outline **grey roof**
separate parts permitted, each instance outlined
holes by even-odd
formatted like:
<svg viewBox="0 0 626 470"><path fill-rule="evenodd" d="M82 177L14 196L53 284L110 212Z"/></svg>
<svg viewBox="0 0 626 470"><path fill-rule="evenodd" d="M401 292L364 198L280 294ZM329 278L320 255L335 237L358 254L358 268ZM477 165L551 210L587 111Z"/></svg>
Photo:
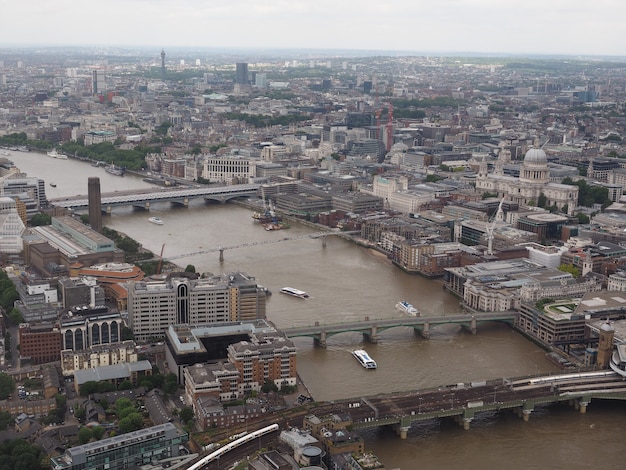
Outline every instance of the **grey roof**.
<svg viewBox="0 0 626 470"><path fill-rule="evenodd" d="M132 372L145 371L153 369L150 362L146 360L133 363L123 363L105 366L82 370L76 370L74 374L76 383L80 385L90 381L102 381L128 378Z"/></svg>

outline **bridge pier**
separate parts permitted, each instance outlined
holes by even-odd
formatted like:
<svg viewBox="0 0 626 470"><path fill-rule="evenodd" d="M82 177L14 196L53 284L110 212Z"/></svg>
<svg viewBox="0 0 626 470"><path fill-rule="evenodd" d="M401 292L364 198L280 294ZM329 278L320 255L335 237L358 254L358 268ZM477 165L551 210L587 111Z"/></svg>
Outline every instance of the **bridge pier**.
<svg viewBox="0 0 626 470"><path fill-rule="evenodd" d="M373 325L375 326L372 326L369 333L363 333L363 337L368 341L371 343L375 343L374 344L378 342L377 335L377 326Z"/></svg>
<svg viewBox="0 0 626 470"><path fill-rule="evenodd" d="M224 250L225 249L221 248L219 250L219 259L220 263L223 263L224 259Z"/></svg>
<svg viewBox="0 0 626 470"><path fill-rule="evenodd" d="M579 403L579 413L584 414L586 413L587 406L589 405L590 401L586 401L583 399L581 399Z"/></svg>
<svg viewBox="0 0 626 470"><path fill-rule="evenodd" d="M475 316L472 315L470 323L470 332L475 335L477 331L477 325Z"/></svg>
<svg viewBox="0 0 626 470"><path fill-rule="evenodd" d="M406 440L408 436L408 432L410 428L410 426L405 426L397 425L396 428L396 432L400 439L405 440Z"/></svg>
<svg viewBox="0 0 626 470"><path fill-rule="evenodd" d="M421 329L417 327L414 328L414 331L425 339L429 339L430 337L429 326L429 322L425 322L422 327Z"/></svg>
<svg viewBox="0 0 626 470"><path fill-rule="evenodd" d="M325 348L327 347L327 338L326 331L321 331L319 337L315 337L314 340L315 344L320 347Z"/></svg>
<svg viewBox="0 0 626 470"><path fill-rule="evenodd" d="M575 410L579 411L579 413L584 414L586 413L587 407L591 401L591 399L587 397L583 397L581 398L572 400L571 404L572 404Z"/></svg>
<svg viewBox="0 0 626 470"><path fill-rule="evenodd" d="M534 405L531 403L526 402L523 406L515 409L516 414L523 419L524 422L528 422L531 414L534 409Z"/></svg>
<svg viewBox="0 0 626 470"><path fill-rule="evenodd" d="M170 203L173 204L185 207L188 207L189 203L189 198L185 197L187 198L175 199L170 200Z"/></svg>
<svg viewBox="0 0 626 470"><path fill-rule="evenodd" d="M105 210L106 210L106 214L109 215L112 213L112 208L111 206L107 206Z"/></svg>
<svg viewBox="0 0 626 470"><path fill-rule="evenodd" d="M322 238L322 247L325 248L327 243L327 237L328 236L324 235L320 238Z"/></svg>

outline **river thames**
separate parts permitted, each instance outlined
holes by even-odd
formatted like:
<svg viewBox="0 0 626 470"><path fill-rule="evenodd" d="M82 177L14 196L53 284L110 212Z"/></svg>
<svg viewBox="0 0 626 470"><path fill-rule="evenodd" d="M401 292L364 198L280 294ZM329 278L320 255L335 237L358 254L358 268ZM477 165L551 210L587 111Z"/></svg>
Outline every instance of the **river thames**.
<svg viewBox="0 0 626 470"><path fill-rule="evenodd" d="M366 318L388 318L402 315L394 307L399 300L407 300L418 308L424 316L460 313L458 300L443 290L442 282L406 274L380 254L336 237L328 237L325 248L319 239L304 238L290 241L282 239L315 232L312 228L294 223L289 230L267 232L252 220L250 210L231 204L221 205L193 201L188 208L173 207L168 204L152 204L150 213L129 208L114 209L112 215L103 217L103 224L132 237L157 254L163 249L165 259L171 258L182 267L192 263L199 272L219 273L244 271L275 293L267 301L267 315L279 328ZM478 334L472 335L456 326L442 326L431 329L431 339L425 340L406 327L381 332L378 344L365 343L360 334L348 333L330 337L327 348L314 347L312 339L296 338L299 374L315 400L328 400L426 388L458 383L557 371L541 349L504 324L479 325ZM526 423L511 413L493 413L476 418L467 432L451 421L435 421L412 427L407 440L400 440L392 430L382 428L364 433L366 448L373 451L389 469L527 469L554 468L585 469L596 465L606 468L623 468L623 432L626 409L622 403L603 403L594 401L584 415L564 405L537 408ZM102 193L152 187L135 175L117 177L80 161L51 159L44 154L11 152L11 160L25 173L45 179L48 198L86 195L88 176L100 176ZM350 351L356 347L366 349L378 364L378 370L365 370L352 358ZM285 285L309 292L309 301L281 295L277 292ZM212 250L218 247L237 247L225 250L223 263L216 251L190 256L186 254ZM157 226L147 221L152 214L162 218L165 225Z"/></svg>

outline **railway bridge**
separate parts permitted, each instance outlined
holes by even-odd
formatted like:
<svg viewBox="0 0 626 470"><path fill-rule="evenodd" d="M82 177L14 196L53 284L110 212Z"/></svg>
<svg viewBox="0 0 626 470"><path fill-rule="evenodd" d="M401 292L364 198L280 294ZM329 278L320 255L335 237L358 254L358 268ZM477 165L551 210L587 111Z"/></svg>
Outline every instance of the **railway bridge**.
<svg viewBox="0 0 626 470"><path fill-rule="evenodd" d="M555 403L567 403L581 413L585 413L592 400L626 400L626 383L623 376L608 370L601 371L580 372L466 383L461 383L429 390L424 390L406 393L397 393L337 401L312 411L318 415L327 413L344 413L349 414L353 429L357 430L383 426L393 426L400 437L405 439L412 423L435 419L452 418L460 424L464 429L468 430L473 419L480 413L510 410L527 422L536 406Z"/></svg>
<svg viewBox="0 0 626 470"><path fill-rule="evenodd" d="M478 323L498 321L513 325L517 317L517 312L496 312L496 313L464 314L433 316L423 317L419 316L413 317L409 316L387 319L371 319L367 317L362 321L322 324L318 322L311 326L286 328L281 330L288 338L299 337L312 337L318 346L326 347L327 337L346 332L361 332L365 339L373 343L377 342L378 334L387 329L399 327L412 327L416 332L426 339L430 338L430 327L447 324L457 324L476 335Z"/></svg>

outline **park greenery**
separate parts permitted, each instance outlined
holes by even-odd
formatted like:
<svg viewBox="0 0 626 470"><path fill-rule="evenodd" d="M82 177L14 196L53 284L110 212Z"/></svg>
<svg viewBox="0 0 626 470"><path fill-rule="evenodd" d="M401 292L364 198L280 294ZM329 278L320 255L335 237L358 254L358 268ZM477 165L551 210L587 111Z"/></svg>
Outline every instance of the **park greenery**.
<svg viewBox="0 0 626 470"><path fill-rule="evenodd" d="M12 440L5 440L0 443L0 470L41 470L49 468L48 458L44 452L39 446L31 445L24 439L14 439Z"/></svg>
<svg viewBox="0 0 626 470"><path fill-rule="evenodd" d="M106 237L114 241L117 248L124 251L126 262L133 263L152 258L154 255L149 251L143 249L140 243L133 239L127 236L107 227L102 227L102 234Z"/></svg>
<svg viewBox="0 0 626 470"><path fill-rule="evenodd" d="M0 400L5 400L14 393L15 389L15 383L12 378L12 377L5 373L0 373Z"/></svg>
<svg viewBox="0 0 626 470"><path fill-rule="evenodd" d="M30 221L30 225L33 226L39 226L50 225L51 223L51 219L52 217L48 214L43 213L34 214Z"/></svg>
<svg viewBox="0 0 626 470"><path fill-rule="evenodd" d="M153 374L142 377L136 387L145 387L147 390L160 389L166 395L172 395L178 390L178 384L176 375L171 373L165 375L160 373L157 368L153 368ZM113 383L105 381L88 381L81 385L78 392L82 396L88 396L97 393L106 393L118 390L128 390L135 387L130 381L123 381L116 387Z"/></svg>
<svg viewBox="0 0 626 470"><path fill-rule="evenodd" d="M567 177L562 180L562 184L573 185L579 187L578 204L580 206L589 207L593 207L594 204L601 204L602 208L606 208L611 202L608 195L608 188L600 186L594 186L590 185L584 180L573 181L571 178Z"/></svg>
<svg viewBox="0 0 626 470"><path fill-rule="evenodd" d="M14 305L15 301L19 299L19 295L13 282L9 279L8 275L4 270L0 270L0 307L6 312L12 312ZM11 317L10 313L9 315L10 319Z"/></svg>
<svg viewBox="0 0 626 470"><path fill-rule="evenodd" d="M130 150L119 149L111 142L104 142L92 145L85 146L82 141L70 141L59 146L62 153L74 156L80 159L90 160L96 162L100 161L133 170L139 170L145 167L145 155L152 153L161 153L161 149L160 145L150 146L137 145L134 149ZM0 146L25 146L32 149L45 150L50 150L57 146L49 141L28 140L26 133L14 133L0 137ZM159 143L165 142L163 136L157 134L156 139Z"/></svg>

